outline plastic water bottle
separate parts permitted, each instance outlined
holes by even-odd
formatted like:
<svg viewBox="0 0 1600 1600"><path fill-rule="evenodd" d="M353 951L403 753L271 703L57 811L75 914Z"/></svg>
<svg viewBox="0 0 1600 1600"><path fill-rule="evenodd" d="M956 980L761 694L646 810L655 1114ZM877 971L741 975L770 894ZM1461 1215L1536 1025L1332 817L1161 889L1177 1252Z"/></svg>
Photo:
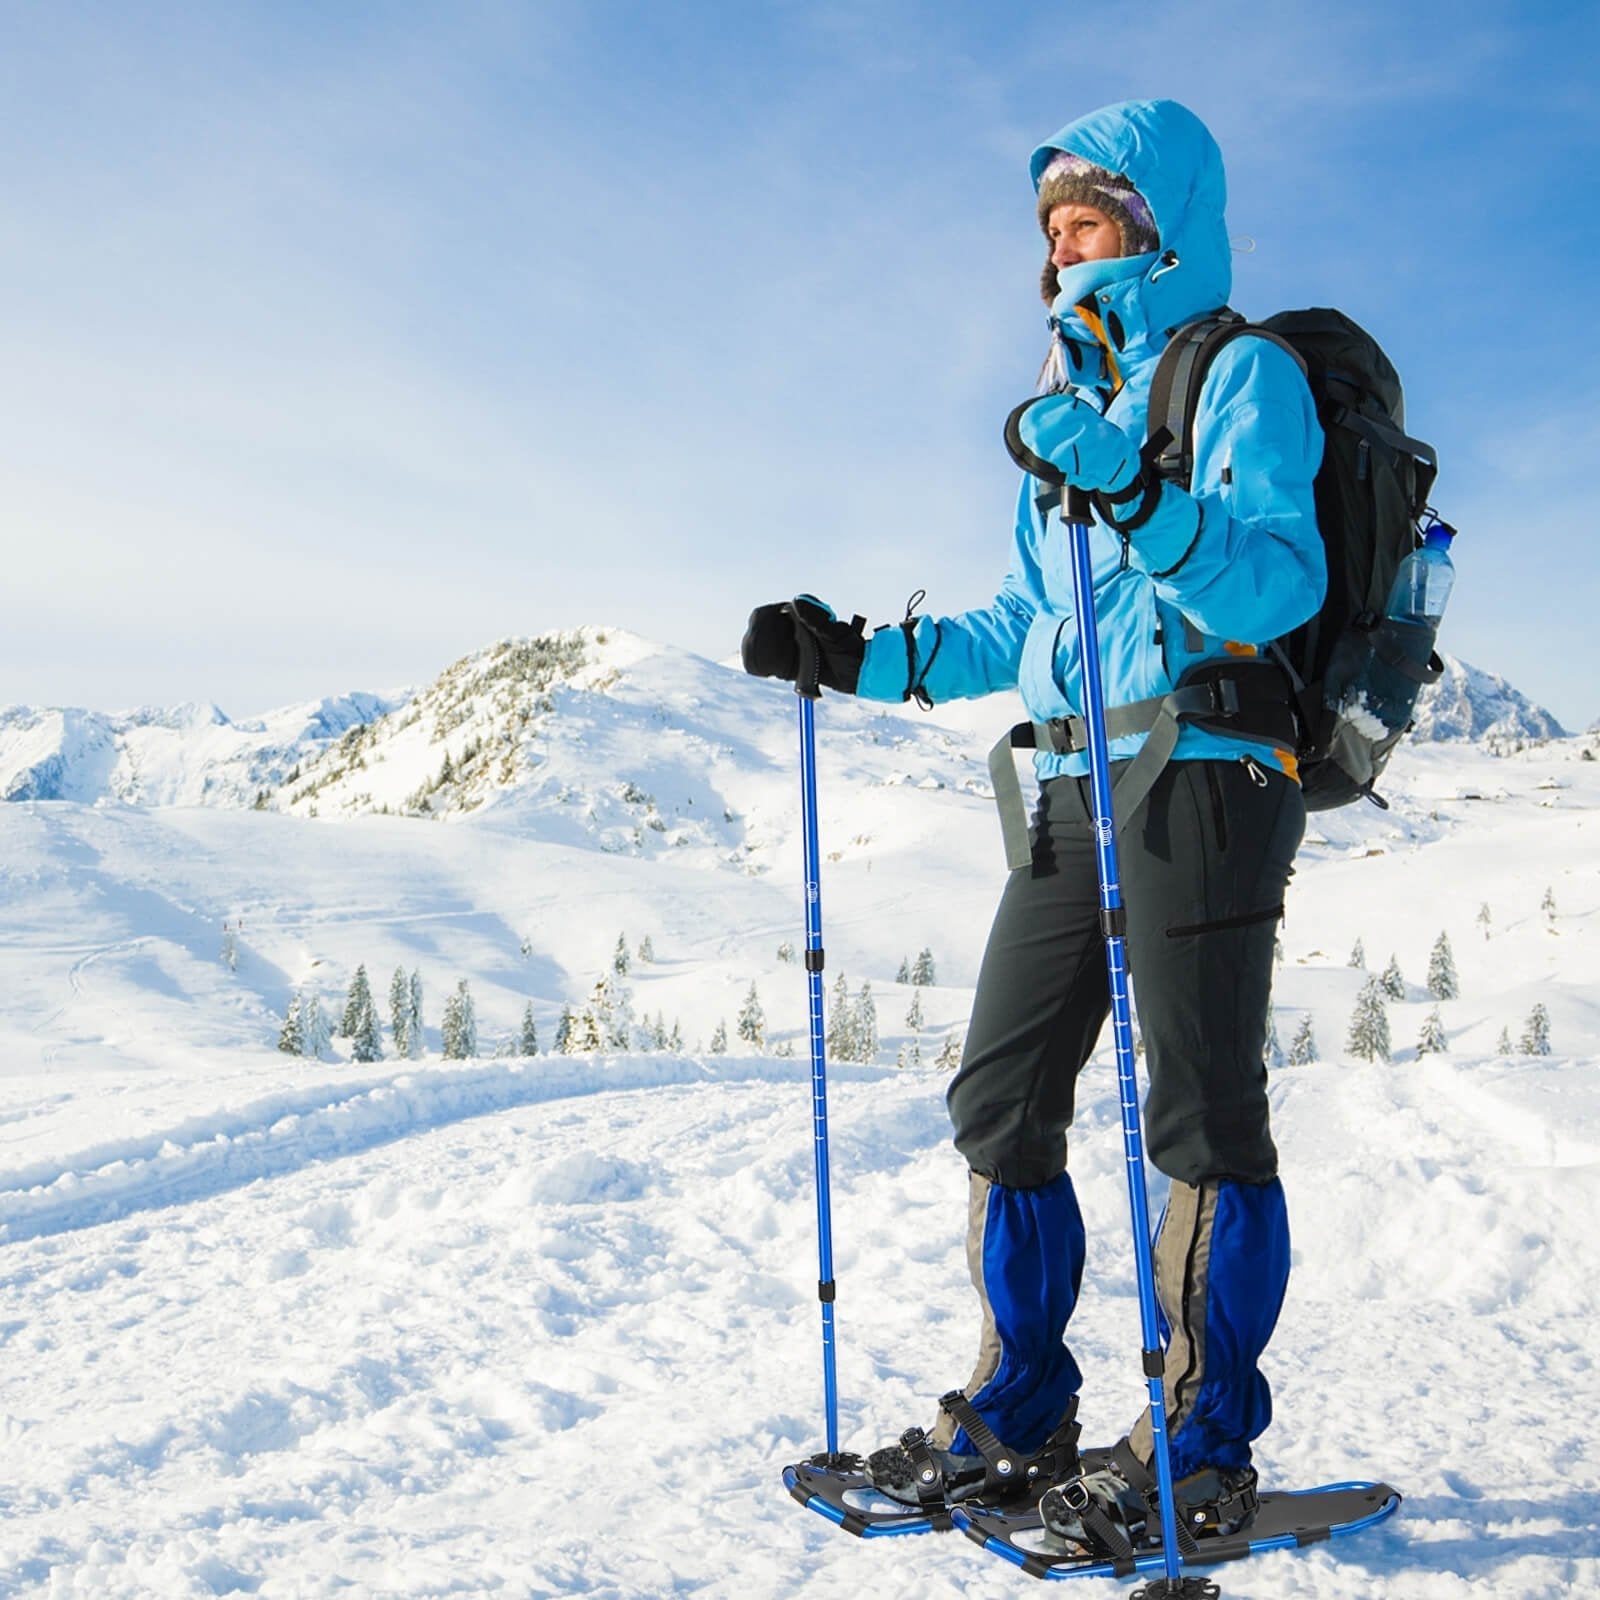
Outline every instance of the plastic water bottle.
<svg viewBox="0 0 1600 1600"><path fill-rule="evenodd" d="M1449 552L1455 530L1446 524L1434 521L1425 532L1423 545L1405 557L1399 565L1386 609L1388 618L1403 622L1428 624L1436 631L1453 586L1455 569Z"/></svg>
<svg viewBox="0 0 1600 1600"><path fill-rule="evenodd" d="M1455 529L1436 520L1425 529L1423 544L1401 560L1382 619L1367 637L1369 654L1364 665L1354 677L1339 709L1362 738L1377 742L1390 741L1408 726L1424 683L1434 681L1439 671L1430 665L1438 627L1454 581L1454 568L1449 552Z"/></svg>

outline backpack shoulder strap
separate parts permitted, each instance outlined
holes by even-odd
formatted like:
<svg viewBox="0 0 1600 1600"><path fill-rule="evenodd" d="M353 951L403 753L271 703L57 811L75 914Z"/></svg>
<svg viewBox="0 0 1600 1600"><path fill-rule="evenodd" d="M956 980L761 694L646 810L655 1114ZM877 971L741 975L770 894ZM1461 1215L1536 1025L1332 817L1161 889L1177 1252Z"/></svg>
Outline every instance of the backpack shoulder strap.
<svg viewBox="0 0 1600 1600"><path fill-rule="evenodd" d="M1210 367L1221 347L1246 333L1278 345L1291 356L1304 374L1305 360L1284 336L1250 322L1226 306L1216 312L1175 329L1159 359L1152 381L1147 416L1154 471L1162 478L1189 487L1195 459L1193 432L1200 394Z"/></svg>

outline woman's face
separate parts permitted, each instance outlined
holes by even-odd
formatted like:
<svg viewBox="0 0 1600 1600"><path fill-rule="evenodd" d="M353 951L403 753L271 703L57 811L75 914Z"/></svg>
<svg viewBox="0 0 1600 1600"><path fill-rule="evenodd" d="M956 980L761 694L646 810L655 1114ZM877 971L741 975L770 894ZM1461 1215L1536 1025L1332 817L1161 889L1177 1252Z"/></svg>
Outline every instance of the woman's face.
<svg viewBox="0 0 1600 1600"><path fill-rule="evenodd" d="M1050 261L1058 270L1086 261L1118 258L1122 255L1121 236L1116 223L1098 208L1085 204L1069 203L1055 207L1049 214L1047 232L1051 245Z"/></svg>

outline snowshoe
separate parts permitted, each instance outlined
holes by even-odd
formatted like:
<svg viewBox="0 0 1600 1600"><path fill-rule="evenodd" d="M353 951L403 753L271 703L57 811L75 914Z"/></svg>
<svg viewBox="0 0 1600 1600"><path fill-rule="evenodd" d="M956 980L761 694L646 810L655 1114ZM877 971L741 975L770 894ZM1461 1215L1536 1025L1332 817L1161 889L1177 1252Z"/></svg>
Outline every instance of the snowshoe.
<svg viewBox="0 0 1600 1600"><path fill-rule="evenodd" d="M962 1392L954 1391L941 1398L940 1408L965 1430L982 1455L958 1454L933 1445L922 1428L907 1429L898 1443L875 1452L866 1459L851 1455L816 1456L785 1470L784 1481L795 1499L861 1537L948 1530L951 1526L950 1509L957 1504L984 1505L1032 1501L1048 1485L1103 1463L1105 1452L1092 1452L1087 1463L1077 1450L1076 1396L1072 1399L1060 1425L1040 1449L1028 1458L1005 1449Z"/></svg>

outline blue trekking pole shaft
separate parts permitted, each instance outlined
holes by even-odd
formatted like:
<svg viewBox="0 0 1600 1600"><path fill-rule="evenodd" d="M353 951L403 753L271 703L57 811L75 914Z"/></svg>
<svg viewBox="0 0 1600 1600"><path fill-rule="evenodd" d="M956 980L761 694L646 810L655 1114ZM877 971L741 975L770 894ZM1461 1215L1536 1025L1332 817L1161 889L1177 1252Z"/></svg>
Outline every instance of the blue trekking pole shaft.
<svg viewBox="0 0 1600 1600"><path fill-rule="evenodd" d="M1069 540L1074 597L1080 639L1084 706L1101 908L1120 1099L1139 1296L1144 1370L1147 1375L1167 1581L1176 1590L1181 1562L1175 1519L1169 1442L1166 1431L1163 1352L1161 1346L1126 964L1126 917L1122 901L1090 552L1087 498L1080 489L1063 488L1062 517Z"/></svg>
<svg viewBox="0 0 1600 1600"><path fill-rule="evenodd" d="M799 718L802 796L807 970L812 1071L813 1133L819 1257L819 1299L821 1304L826 1440L828 1454L838 1452L838 1405L834 1330L834 1297L826 1088L823 972L824 960L821 932L819 842L817 817L814 706L818 691L814 680L808 683L803 679L796 684Z"/></svg>

